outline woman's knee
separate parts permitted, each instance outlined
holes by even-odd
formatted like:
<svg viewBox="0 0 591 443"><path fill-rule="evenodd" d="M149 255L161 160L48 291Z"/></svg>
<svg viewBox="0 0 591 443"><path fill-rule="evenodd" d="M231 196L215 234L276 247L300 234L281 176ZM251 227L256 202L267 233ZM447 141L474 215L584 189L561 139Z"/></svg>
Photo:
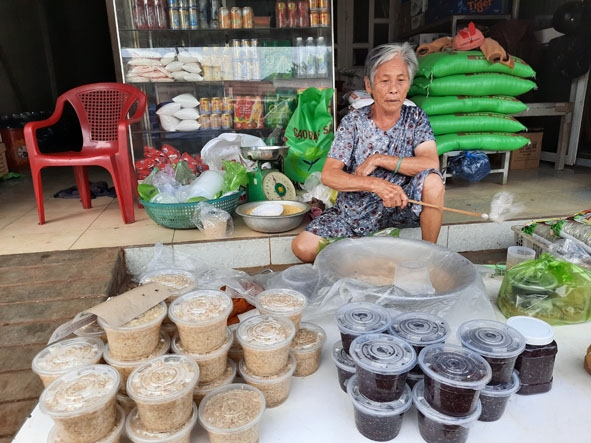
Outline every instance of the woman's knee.
<svg viewBox="0 0 591 443"><path fill-rule="evenodd" d="M441 177L437 174L429 174L425 179L423 191L423 196L425 197L440 198L444 196L445 190L445 186L443 181Z"/></svg>
<svg viewBox="0 0 591 443"><path fill-rule="evenodd" d="M304 231L294 238L291 245L293 253L297 258L303 262L312 263L315 259L318 252L318 248L320 239L321 238L306 231Z"/></svg>

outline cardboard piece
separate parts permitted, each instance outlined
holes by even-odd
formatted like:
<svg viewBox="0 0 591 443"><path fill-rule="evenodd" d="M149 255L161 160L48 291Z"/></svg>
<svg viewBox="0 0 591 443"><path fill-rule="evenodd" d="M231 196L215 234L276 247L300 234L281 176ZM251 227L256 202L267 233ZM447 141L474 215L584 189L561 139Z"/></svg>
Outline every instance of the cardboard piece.
<svg viewBox="0 0 591 443"><path fill-rule="evenodd" d="M97 305L76 315L72 321L60 325L53 333L49 340L48 344L61 340L71 334L78 329L90 323L99 317L107 323L115 327L123 325L167 298L174 294L174 289L163 285L159 283L152 282L137 287L115 297L110 298L104 302Z"/></svg>
<svg viewBox="0 0 591 443"><path fill-rule="evenodd" d="M529 132L519 134L529 139L532 142L528 145L522 148L511 152L510 159L509 170L530 169L539 167L542 146L543 132Z"/></svg>

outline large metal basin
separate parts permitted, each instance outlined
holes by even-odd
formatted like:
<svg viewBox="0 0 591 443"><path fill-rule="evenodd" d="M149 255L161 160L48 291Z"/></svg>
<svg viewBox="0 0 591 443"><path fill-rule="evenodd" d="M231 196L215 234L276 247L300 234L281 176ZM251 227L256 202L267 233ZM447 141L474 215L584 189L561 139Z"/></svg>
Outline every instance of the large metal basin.
<svg viewBox="0 0 591 443"><path fill-rule="evenodd" d="M280 160L286 157L288 152L289 146L254 146L250 147L242 147L240 148L242 156L253 161L275 161Z"/></svg>

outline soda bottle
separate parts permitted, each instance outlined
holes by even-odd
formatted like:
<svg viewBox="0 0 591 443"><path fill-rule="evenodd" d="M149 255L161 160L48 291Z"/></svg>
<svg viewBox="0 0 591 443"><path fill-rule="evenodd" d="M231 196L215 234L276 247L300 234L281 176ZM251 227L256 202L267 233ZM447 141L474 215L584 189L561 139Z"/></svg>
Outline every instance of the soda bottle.
<svg viewBox="0 0 591 443"><path fill-rule="evenodd" d="M145 25L146 29L156 29L157 27L153 0L144 0L144 5Z"/></svg>
<svg viewBox="0 0 591 443"><path fill-rule="evenodd" d="M316 68L316 49L313 37L308 37L306 41L306 52L305 50L306 60L305 64L306 66L306 77L313 77L317 75Z"/></svg>
<svg viewBox="0 0 591 443"><path fill-rule="evenodd" d="M134 0L133 5L133 16L134 22L136 29L146 29L146 23L144 5L144 0Z"/></svg>
<svg viewBox="0 0 591 443"><path fill-rule="evenodd" d="M167 29L168 25L167 20L167 14L166 9L164 3L165 0L154 0L154 4L155 22L157 29Z"/></svg>
<svg viewBox="0 0 591 443"><path fill-rule="evenodd" d="M306 60L307 62L305 51L306 53L306 48L304 47L303 38L298 36L296 39L296 73L297 77L306 77Z"/></svg>
<svg viewBox="0 0 591 443"><path fill-rule="evenodd" d="M323 36L319 36L317 40L316 51L316 72L319 77L325 77L328 75L327 52L327 47Z"/></svg>

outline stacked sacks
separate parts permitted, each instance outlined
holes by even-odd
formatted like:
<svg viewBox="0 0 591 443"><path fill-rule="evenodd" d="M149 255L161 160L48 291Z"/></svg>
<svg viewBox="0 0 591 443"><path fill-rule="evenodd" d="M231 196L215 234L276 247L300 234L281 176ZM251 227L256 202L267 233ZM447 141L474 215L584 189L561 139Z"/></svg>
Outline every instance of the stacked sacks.
<svg viewBox="0 0 591 443"><path fill-rule="evenodd" d="M498 61L508 58L501 47L493 44L489 47L482 45L480 50L433 52L419 58L419 69L409 92L412 101L425 110L429 118L435 135L439 154L457 150L469 150L473 149L493 151L504 150L515 150L530 144L528 139L515 133L526 130L525 126L511 116L524 110L528 107L515 97L534 89L537 85L531 80L536 74L529 65L517 57L510 57L510 63ZM487 38L487 43L495 42Z"/></svg>

